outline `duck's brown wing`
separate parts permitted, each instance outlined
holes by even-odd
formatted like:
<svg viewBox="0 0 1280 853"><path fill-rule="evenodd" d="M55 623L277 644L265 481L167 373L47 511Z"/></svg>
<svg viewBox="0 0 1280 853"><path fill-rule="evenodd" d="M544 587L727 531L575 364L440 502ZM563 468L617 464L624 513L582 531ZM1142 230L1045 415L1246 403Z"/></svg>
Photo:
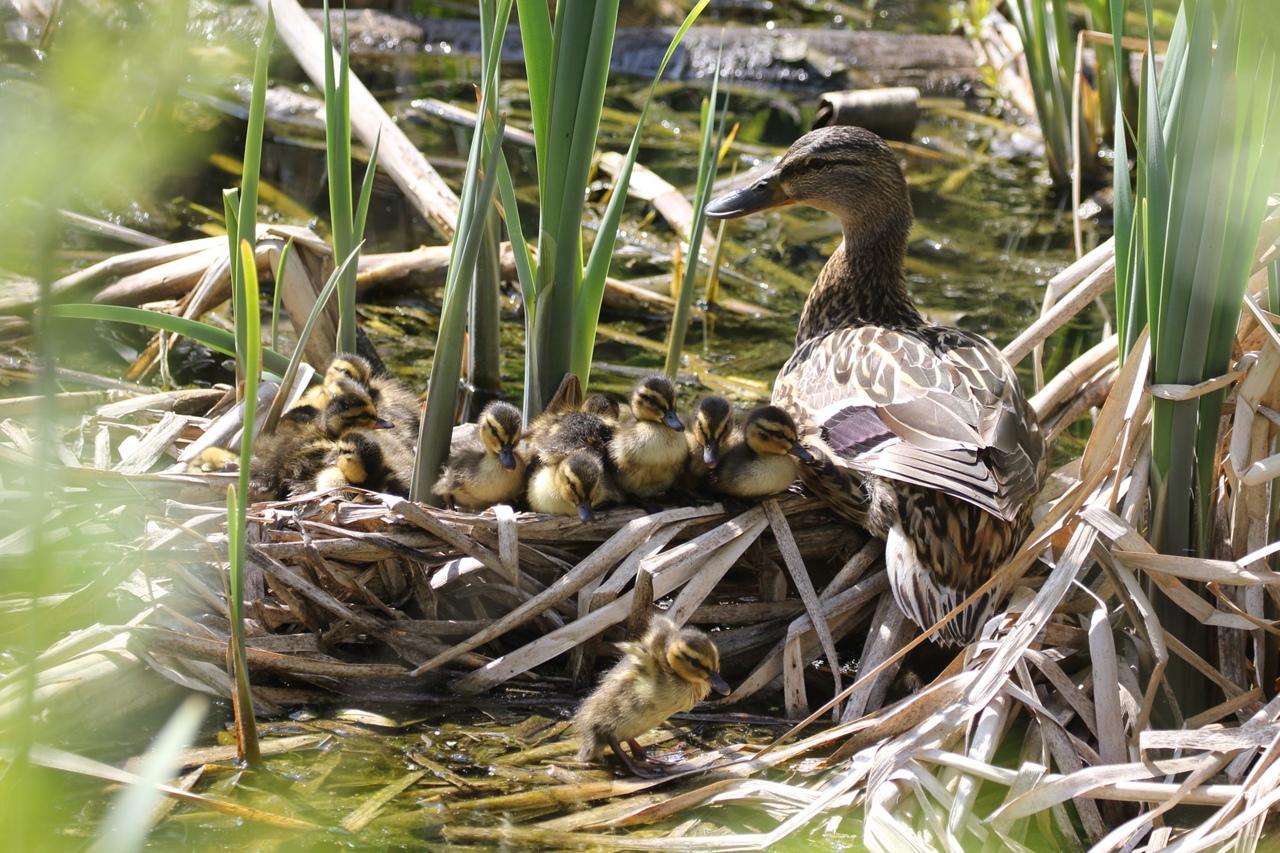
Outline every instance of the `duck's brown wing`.
<svg viewBox="0 0 1280 853"><path fill-rule="evenodd" d="M996 348L982 337L943 327L898 331L872 326L844 328L801 344L780 373L772 399L794 417L806 443L827 451L837 465L853 471L942 491L1010 521L1038 487L1043 441L1011 367Z"/></svg>

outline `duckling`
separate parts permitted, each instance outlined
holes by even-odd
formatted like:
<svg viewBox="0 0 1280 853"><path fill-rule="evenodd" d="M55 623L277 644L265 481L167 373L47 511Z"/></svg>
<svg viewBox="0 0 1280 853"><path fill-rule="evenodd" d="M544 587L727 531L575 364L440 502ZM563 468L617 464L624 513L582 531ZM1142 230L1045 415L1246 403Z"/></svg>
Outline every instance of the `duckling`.
<svg viewBox="0 0 1280 853"><path fill-rule="evenodd" d="M531 509L537 512L570 516L576 513L582 522L587 523L594 519L593 509L618 501L621 497L600 456L588 450L576 450L554 463L540 463L529 480L526 498Z"/></svg>
<svg viewBox="0 0 1280 853"><path fill-rule="evenodd" d="M361 356L349 353L338 353L328 367L324 379L324 390L332 397L343 380L353 382L367 390L379 412L394 423L394 433L410 450L416 447L420 425L421 407L419 397L393 377L376 372L370 362Z"/></svg>
<svg viewBox="0 0 1280 853"><path fill-rule="evenodd" d="M616 401L602 394L592 394L584 400L581 406L581 412L595 415L608 423L616 424L620 417L620 407Z"/></svg>
<svg viewBox="0 0 1280 853"><path fill-rule="evenodd" d="M700 401L694 416L692 427L686 434L689 456L684 476L685 485L692 490L704 485L710 472L719 464L721 449L726 447L733 430L734 413L731 404L723 397L713 395L705 397Z"/></svg>
<svg viewBox="0 0 1280 853"><path fill-rule="evenodd" d="M483 410L478 421L478 438L454 448L434 490L450 504L477 511L499 503L509 503L519 497L525 485L526 459L515 451L522 437L522 420L520 411L508 403L494 401Z"/></svg>
<svg viewBox="0 0 1280 853"><path fill-rule="evenodd" d="M689 451L683 433L684 427L676 412L676 394L674 384L664 376L651 376L640 381L631 393L630 406L636 420L619 426L609 444L609 454L618 472L619 483L626 493L640 500L656 498L669 490L684 468Z"/></svg>
<svg viewBox="0 0 1280 853"><path fill-rule="evenodd" d="M206 448L186 463L186 470L193 473L218 473L233 472L239 469L239 454L224 448L214 446Z"/></svg>
<svg viewBox="0 0 1280 853"><path fill-rule="evenodd" d="M313 485L314 490L326 490L346 485L354 485L371 490L406 496L409 492L409 478L412 472L413 460L393 437L385 437L380 433L371 434L353 430L335 441L323 461L325 467L316 475Z"/></svg>
<svg viewBox="0 0 1280 853"><path fill-rule="evenodd" d="M721 494L741 499L763 498L786 490L799 476L797 461L812 462L814 457L799 443L794 420L777 406L763 406L750 413L744 425L741 441L728 451L708 477L713 490Z"/></svg>
<svg viewBox="0 0 1280 853"><path fill-rule="evenodd" d="M640 641L619 643L624 656L602 679L599 685L583 702L574 716L574 725L581 742L578 759L582 761L598 760L607 745L631 773L638 776L656 776L654 769L641 769L636 762L647 763L645 752L636 739L674 714L687 711L706 698L711 690L723 695L731 691L719 673L719 655L717 647L705 633L693 628L681 628L669 618L655 614ZM625 740L631 748L632 758L628 758L620 746Z"/></svg>
<svg viewBox="0 0 1280 853"><path fill-rule="evenodd" d="M274 433L258 438L251 467L251 490L261 498L280 499L307 489L318 471L324 467L324 460L336 440L351 431L391 429L392 423L379 415L367 390L347 379L341 379L335 386L335 392L321 413L311 406L294 407L284 413Z"/></svg>

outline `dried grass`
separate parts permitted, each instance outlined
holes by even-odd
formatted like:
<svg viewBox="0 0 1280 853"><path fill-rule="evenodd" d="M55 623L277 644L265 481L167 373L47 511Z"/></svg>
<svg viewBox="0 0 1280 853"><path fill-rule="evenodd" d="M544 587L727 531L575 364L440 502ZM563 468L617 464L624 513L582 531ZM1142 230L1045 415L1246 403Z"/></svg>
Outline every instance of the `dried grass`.
<svg viewBox="0 0 1280 853"><path fill-rule="evenodd" d="M384 806L426 777L439 778L462 798L449 809L499 808L528 818L500 829L442 828L444 839L595 848L754 850L818 827L856 833L873 849L1027 848L1046 841L1102 850L1249 848L1280 797L1280 700L1274 691L1280 574L1270 569L1270 489L1280 409L1280 343L1267 314L1252 305L1240 319L1238 368L1214 385L1231 385L1237 404L1219 466L1224 537L1214 560L1155 554L1143 536L1150 400L1145 339L1119 369L1102 347L1088 351L1069 369L1080 387L1103 385L1083 456L1058 470L1038 499L1033 535L999 575L1013 595L975 642L918 689L886 705L897 670L921 643L888 596L881 545L837 522L813 499L793 495L736 513L716 505L610 512L591 524L500 509L474 514L435 510L386 495L350 490L255 506L250 518L249 663L261 708L269 713L295 702L451 697L518 684L560 694L590 681L603 641L621 637L658 600L679 620L716 625L733 693L724 704L780 692L790 718L809 718L764 750L747 746L704 753L680 766L657 796L652 782L574 782L481 801L430 763L388 784L343 823L352 832L384 818ZM216 506L224 478L151 470L209 435L231 438L239 425L227 399L196 415L180 392L90 402L69 456L68 481L145 495L157 517L130 558L121 588L140 603L139 617L123 629L99 629L51 650L41 662L49 691L109 674L112 647L186 687L226 697L225 539ZM1065 296L1011 348L1029 355L1065 316L1059 305L1083 306L1112 267L1101 252L1063 278ZM1150 598L1158 592L1219 635L1216 656L1208 661L1162 627ZM1184 719L1163 676L1175 656L1206 675L1215 706ZM1036 401L1043 422L1063 424L1086 414L1064 384L1051 382ZM768 831L729 834L712 806L750 804L767 817ZM573 747L560 737L502 761L508 769L564 760ZM667 838L613 832L683 817L692 821ZM3 423L0 452L20 455L29 439L18 422ZM854 683L841 678L837 655L859 662ZM1160 394L1195 395L1205 388L1155 388ZM813 690L834 698L811 711ZM828 712L835 720L822 731L810 727Z"/></svg>

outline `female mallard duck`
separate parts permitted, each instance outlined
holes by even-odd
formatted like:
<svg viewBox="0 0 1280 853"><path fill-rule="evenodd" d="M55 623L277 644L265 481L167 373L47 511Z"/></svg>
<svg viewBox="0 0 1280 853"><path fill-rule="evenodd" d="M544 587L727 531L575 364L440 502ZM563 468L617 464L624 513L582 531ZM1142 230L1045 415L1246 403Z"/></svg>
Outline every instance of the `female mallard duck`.
<svg viewBox="0 0 1280 853"><path fill-rule="evenodd" d="M779 407L770 405L758 408L750 413L744 424L741 440L726 453L718 466L710 472L709 481L714 492L740 499L758 499L781 493L795 482L799 474L797 460L810 462L814 458L798 441L797 429L791 417Z"/></svg>
<svg viewBox="0 0 1280 853"><path fill-rule="evenodd" d="M609 454L618 473L619 484L628 495L641 500L656 498L669 491L684 468L689 451L683 432L684 426L676 412L676 393L674 384L664 376L651 376L640 381L633 390L630 400L634 421L619 425L609 444Z"/></svg>
<svg viewBox="0 0 1280 853"><path fill-rule="evenodd" d="M729 694L729 688L719 673L719 652L705 632L692 628L681 628L668 617L654 615L642 640L618 644L625 655L603 678L598 686L583 702L574 717L574 726L580 739L579 761L599 760L607 745L633 775L650 777L655 771L637 766L648 762L644 751L636 739L674 714L690 710L713 690L721 694ZM621 746L623 740L629 744L634 760L626 756Z"/></svg>
<svg viewBox="0 0 1280 853"><path fill-rule="evenodd" d="M709 473L718 465L722 450L726 447L733 430L734 413L731 404L723 397L711 395L700 400L692 421L691 427L686 433L688 452L684 481L685 486L691 490L697 489L706 483Z"/></svg>
<svg viewBox="0 0 1280 853"><path fill-rule="evenodd" d="M406 497L409 492L409 479L412 473L413 459L395 438L376 433L352 431L335 440L323 461L325 467L316 475L313 486L316 491L349 485Z"/></svg>
<svg viewBox="0 0 1280 853"><path fill-rule="evenodd" d="M522 435L522 418L519 410L506 402L492 402L483 410L477 423L478 435L454 448L436 485L435 492L450 504L477 512L498 503L510 503L522 494L525 484L526 461L516 451Z"/></svg>
<svg viewBox="0 0 1280 853"><path fill-rule="evenodd" d="M798 139L769 173L749 186L711 202L706 213L713 218L739 217L772 206L803 202L839 217L845 239L824 267L806 301L797 331L795 352L779 372L772 399L796 420L804 445L820 452L818 461L800 469L806 485L834 509L884 539L893 595L904 612L924 628L932 625L992 575L1025 539L1031 523L1031 503L1043 476L1044 442L1013 370L997 348L981 336L927 322L912 303L905 286L904 260L913 213L905 180L894 154L877 135L860 128L829 126ZM943 629L938 639L963 644L973 638L1002 593L994 589Z"/></svg>
<svg viewBox="0 0 1280 853"><path fill-rule="evenodd" d="M529 480L526 498L531 509L537 512L570 516L577 514L583 523L594 520L593 510L608 504L618 502L621 497L600 455L589 450L577 450L552 463L539 463Z"/></svg>

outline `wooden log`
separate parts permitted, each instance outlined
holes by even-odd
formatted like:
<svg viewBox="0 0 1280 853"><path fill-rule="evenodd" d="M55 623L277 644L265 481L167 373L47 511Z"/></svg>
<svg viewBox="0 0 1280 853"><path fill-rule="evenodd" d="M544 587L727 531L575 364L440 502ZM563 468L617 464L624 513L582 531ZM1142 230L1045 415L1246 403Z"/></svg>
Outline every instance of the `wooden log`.
<svg viewBox="0 0 1280 853"><path fill-rule="evenodd" d="M841 126L854 126L866 128L885 138L906 141L911 139L920 114L919 103L920 91L914 87L892 87L888 88L827 92L820 97L814 127Z"/></svg>

